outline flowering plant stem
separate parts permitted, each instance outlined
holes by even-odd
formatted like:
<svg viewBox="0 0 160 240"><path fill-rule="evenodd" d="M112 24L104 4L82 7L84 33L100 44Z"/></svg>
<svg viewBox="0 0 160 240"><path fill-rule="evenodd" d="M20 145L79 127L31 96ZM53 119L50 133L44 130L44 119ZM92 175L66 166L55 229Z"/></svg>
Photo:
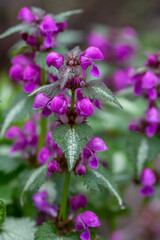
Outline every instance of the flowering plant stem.
<svg viewBox="0 0 160 240"><path fill-rule="evenodd" d="M40 150L45 144L45 140L47 128L47 118L44 118L41 114L40 128L40 132L39 143L38 150ZM45 85L46 83L46 74L44 69L41 69L41 85Z"/></svg>
<svg viewBox="0 0 160 240"><path fill-rule="evenodd" d="M75 89L73 87L72 91L71 104L71 109L73 110L74 109L74 105L75 93Z"/></svg>
<svg viewBox="0 0 160 240"><path fill-rule="evenodd" d="M66 172L65 178L63 191L61 204L60 209L59 215L59 219L65 220L66 214L67 201L68 197L69 186L70 180L70 173Z"/></svg>

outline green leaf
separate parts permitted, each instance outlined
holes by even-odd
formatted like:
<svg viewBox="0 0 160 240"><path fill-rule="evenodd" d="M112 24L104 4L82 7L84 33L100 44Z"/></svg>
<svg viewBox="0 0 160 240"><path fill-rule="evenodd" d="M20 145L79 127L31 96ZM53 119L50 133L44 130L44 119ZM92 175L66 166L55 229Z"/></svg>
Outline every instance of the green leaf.
<svg viewBox="0 0 160 240"><path fill-rule="evenodd" d="M34 240L34 236L36 229L35 225L36 225L35 221L29 218L15 218L9 217L11 218L6 218L6 219L2 227L0 234L0 240Z"/></svg>
<svg viewBox="0 0 160 240"><path fill-rule="evenodd" d="M41 52L37 54L35 59L38 66L44 69L48 72L54 74L52 75L56 76L58 75L58 71L55 67L51 66L52 67L48 67L46 63L46 59L47 55L51 52L56 52L60 54L64 54L68 51L65 47L61 46L56 48L55 48L51 51L45 52Z"/></svg>
<svg viewBox="0 0 160 240"><path fill-rule="evenodd" d="M74 10L63 12L59 14L53 16L54 20L57 22L62 22L66 20L71 16L76 14L80 14L83 13L83 9L76 9Z"/></svg>
<svg viewBox="0 0 160 240"><path fill-rule="evenodd" d="M11 57L13 57L19 54L24 52L24 51L28 49L28 46L26 42L22 40L20 41L19 41L10 48L9 52L11 52Z"/></svg>
<svg viewBox="0 0 160 240"><path fill-rule="evenodd" d="M36 169L32 172L28 180L25 185L25 186L21 195L20 201L22 206L23 206L24 202L24 200L25 196L28 191L32 191L39 188L44 182L45 182L48 168L48 162L51 160L48 160L43 166Z"/></svg>
<svg viewBox="0 0 160 240"><path fill-rule="evenodd" d="M17 97L13 102L12 106L7 110L5 115L4 118L1 128L0 138L4 138L3 137L7 129L11 124L17 122L15 121L20 121L25 120L26 117L29 117L35 113L35 112L32 108L33 106L34 98L28 98L27 94L23 93L22 93L17 96Z"/></svg>
<svg viewBox="0 0 160 240"><path fill-rule="evenodd" d="M21 24L14 26L8 29L3 33L0 35L0 39L4 38L14 33L19 32L25 32L29 34L32 34L36 29L37 28L33 27L29 24Z"/></svg>
<svg viewBox="0 0 160 240"><path fill-rule="evenodd" d="M51 84L44 85L34 90L29 96L32 96L39 93L43 92L44 94L50 98L56 97L55 96L60 94L61 92L61 88L59 82L60 81L57 81Z"/></svg>
<svg viewBox="0 0 160 240"><path fill-rule="evenodd" d="M123 201L120 196L119 194L116 186L108 172L107 172L101 167L100 166L98 170L88 169L86 174L83 177L83 181L85 185L86 185L88 189L95 191L99 191L103 188L104 188L108 189L111 194L116 197L121 208L124 209L124 205Z"/></svg>
<svg viewBox="0 0 160 240"><path fill-rule="evenodd" d="M66 158L67 158L68 166L69 171L70 171L74 168L75 164L79 157L79 155L83 150L83 149L86 145L88 143L87 139L90 141L93 135L92 129L89 125L85 124L82 124L76 125L72 127L69 125L62 125L64 124L57 126L53 131L52 135L53 141L55 141L65 154Z"/></svg>
<svg viewBox="0 0 160 240"><path fill-rule="evenodd" d="M34 240L77 240L81 239L79 237L79 233L71 233L65 236L60 237L59 235L58 237L58 233L55 226L54 226L53 222L49 221L50 222L43 223L43 225L39 227L36 233L35 232L35 236Z"/></svg>
<svg viewBox="0 0 160 240"><path fill-rule="evenodd" d="M54 222L48 221L50 222L43 223L43 225L39 227L36 233L35 232L35 236L34 240L45 240L43 239L48 240L60 240L59 236L57 236L56 229L53 223Z"/></svg>
<svg viewBox="0 0 160 240"><path fill-rule="evenodd" d="M0 226L4 223L6 216L6 205L1 199L0 201Z"/></svg>
<svg viewBox="0 0 160 240"><path fill-rule="evenodd" d="M107 100L114 103L119 107L122 108L122 107L116 98L113 94L110 89L109 89L100 81L96 80L92 80L92 81L87 82L85 86L82 90L83 96L87 98L101 100Z"/></svg>
<svg viewBox="0 0 160 240"><path fill-rule="evenodd" d="M136 165L137 178L140 179L142 171L144 167L145 162L148 160L148 156L149 148L147 140L147 138L142 138L139 146L138 151Z"/></svg>
<svg viewBox="0 0 160 240"><path fill-rule="evenodd" d="M17 157L15 157L8 155L0 155L0 171L7 173L9 173L15 170L23 163L21 158Z"/></svg>
<svg viewBox="0 0 160 240"><path fill-rule="evenodd" d="M12 34L20 31L24 28L24 24L20 24L15 26L14 26L6 30L4 33L0 34L0 39L4 38Z"/></svg>

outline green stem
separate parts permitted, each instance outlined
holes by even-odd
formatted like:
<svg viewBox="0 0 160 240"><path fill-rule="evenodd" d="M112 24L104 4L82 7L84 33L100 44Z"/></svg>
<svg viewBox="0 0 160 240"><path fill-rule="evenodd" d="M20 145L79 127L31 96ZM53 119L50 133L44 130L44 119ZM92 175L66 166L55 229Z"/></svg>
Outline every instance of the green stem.
<svg viewBox="0 0 160 240"><path fill-rule="evenodd" d="M73 87L72 91L71 102L71 109L74 110L74 103L75 93L75 89Z"/></svg>
<svg viewBox="0 0 160 240"><path fill-rule="evenodd" d="M59 219L65 220L66 216L66 212L67 202L69 189L70 177L70 173L66 172L64 185L62 197L61 206L60 205Z"/></svg>
<svg viewBox="0 0 160 240"><path fill-rule="evenodd" d="M40 130L39 143L38 150L39 150L45 145L45 141L47 129L47 118L44 118L41 114L40 126ZM41 69L41 85L45 85L46 81L46 74L44 69Z"/></svg>

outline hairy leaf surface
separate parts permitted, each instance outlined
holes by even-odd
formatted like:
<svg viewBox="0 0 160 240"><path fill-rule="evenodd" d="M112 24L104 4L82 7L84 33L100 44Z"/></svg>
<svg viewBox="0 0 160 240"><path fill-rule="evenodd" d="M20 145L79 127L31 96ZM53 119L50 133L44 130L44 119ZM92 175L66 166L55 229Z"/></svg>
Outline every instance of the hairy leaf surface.
<svg viewBox="0 0 160 240"><path fill-rule="evenodd" d="M60 94L61 92L61 88L58 80L57 82L55 82L51 84L44 85L34 90L29 96L32 96L39 93L42 93L50 98L56 97L55 96Z"/></svg>
<svg viewBox="0 0 160 240"><path fill-rule="evenodd" d="M90 99L105 100L112 102L118 106L118 107L122 108L122 107L116 98L113 94L110 89L109 89L100 81L96 80L92 80L92 81L87 82L85 86L82 90L83 94L83 96Z"/></svg>
<svg viewBox="0 0 160 240"><path fill-rule="evenodd" d="M124 204L123 201L120 196L118 192L117 187L113 181L112 178L109 173L105 171L102 167L98 167L100 168L98 170L88 169L87 173L83 176L83 180L85 185L86 185L88 189L95 191L99 191L103 188L104 188L108 189L111 194L117 199L119 204L121 208L124 208Z"/></svg>
<svg viewBox="0 0 160 240"><path fill-rule="evenodd" d="M2 227L0 234L0 240L34 240L34 234L36 230L36 222L29 218L17 218L7 217Z"/></svg>
<svg viewBox="0 0 160 240"><path fill-rule="evenodd" d="M69 171L70 171L74 168L75 164L79 157L79 155L83 150L83 149L88 142L87 139L90 141L92 137L93 134L92 129L89 125L85 124L79 124L81 125L76 125L72 127L69 125L60 125L54 129L52 135L53 141L55 141L65 154L66 158L67 158L68 166Z"/></svg>

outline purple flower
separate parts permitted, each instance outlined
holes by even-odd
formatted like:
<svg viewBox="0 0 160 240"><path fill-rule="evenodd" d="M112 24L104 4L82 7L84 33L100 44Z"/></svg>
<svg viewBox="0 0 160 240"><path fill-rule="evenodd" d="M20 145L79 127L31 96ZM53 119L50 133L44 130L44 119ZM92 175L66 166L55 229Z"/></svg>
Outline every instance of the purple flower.
<svg viewBox="0 0 160 240"><path fill-rule="evenodd" d="M34 17L31 10L29 8L25 7L24 7L19 11L18 18L18 19L22 19L24 23L29 23L34 21Z"/></svg>
<svg viewBox="0 0 160 240"><path fill-rule="evenodd" d="M37 148L38 140L37 132L35 123L32 121L27 121L29 122L25 123L22 130L18 127L17 126L13 126L10 128L8 130L5 135L6 138L11 139L16 139L16 140L13 145L10 152L12 154L17 151L21 151L24 157L28 158L30 153L28 150L29 149L31 150L31 154L35 154Z"/></svg>
<svg viewBox="0 0 160 240"><path fill-rule="evenodd" d="M38 162L41 164L39 165L43 165L46 161L47 162L49 158L51 155L51 153L47 147L43 147L39 152L38 155Z"/></svg>
<svg viewBox="0 0 160 240"><path fill-rule="evenodd" d="M92 70L91 68L90 74L95 77L100 77L100 73L98 67L95 65L93 60L103 60L103 58L104 58L102 53L99 49L99 48L92 46L90 48L89 46L81 56L80 59L80 63L83 70L87 69L91 64L92 66Z"/></svg>
<svg viewBox="0 0 160 240"><path fill-rule="evenodd" d="M37 94L34 101L33 108L35 110L42 108L44 108L50 100L50 98L49 98L45 95L42 93L38 93L40 94Z"/></svg>
<svg viewBox="0 0 160 240"><path fill-rule="evenodd" d="M151 71L147 71L142 78L142 88L151 89L157 85L158 81L158 77Z"/></svg>
<svg viewBox="0 0 160 240"><path fill-rule="evenodd" d="M95 46L99 48L102 52L105 56L106 55L109 47L109 43L107 38L105 38L107 37L103 35L95 32L91 32L88 36L87 38L89 46L90 45Z"/></svg>
<svg viewBox="0 0 160 240"><path fill-rule="evenodd" d="M144 185L149 186L153 185L156 181L156 178L154 173L151 169L147 168L143 170L141 178L143 186Z"/></svg>
<svg viewBox="0 0 160 240"><path fill-rule="evenodd" d="M23 80L23 74L24 68L19 64L15 64L10 68L9 73L10 78L11 78L17 81L18 82L24 81Z"/></svg>
<svg viewBox="0 0 160 240"><path fill-rule="evenodd" d="M64 61L64 60L63 56L62 56L59 54L55 52L52 52L48 54L46 58L46 62L49 67L52 66L53 66L58 69L63 65Z"/></svg>
<svg viewBox="0 0 160 240"><path fill-rule="evenodd" d="M76 174L80 175L84 175L86 172L86 167L84 165L80 164L79 163L76 167Z"/></svg>
<svg viewBox="0 0 160 240"><path fill-rule="evenodd" d="M67 101L65 97L65 95L61 94L56 96L52 99L50 106L51 110L55 113L61 114L65 114L67 111Z"/></svg>
<svg viewBox="0 0 160 240"><path fill-rule="evenodd" d="M94 113L94 109L93 105L89 99L85 98L82 98L84 99L78 101L76 104L76 108L78 115L83 116L87 116L85 117L92 115Z"/></svg>
<svg viewBox="0 0 160 240"><path fill-rule="evenodd" d="M127 58L128 60L129 61L135 52L135 48L134 50L133 46L125 44L126 43L120 43L120 42L116 44L114 49L116 57L118 60L119 61L126 61Z"/></svg>
<svg viewBox="0 0 160 240"><path fill-rule="evenodd" d="M49 162L48 167L48 172L51 173L60 173L61 171L60 167L58 162L54 161L50 161L52 162Z"/></svg>
<svg viewBox="0 0 160 240"><path fill-rule="evenodd" d="M145 128L145 132L148 137L150 137L154 136L154 135L156 132L158 128L158 124L156 123L152 123Z"/></svg>
<svg viewBox="0 0 160 240"><path fill-rule="evenodd" d="M39 27L42 34L44 38L43 46L47 49L48 48L53 48L54 46L53 40L53 36L52 35L54 31L57 31L57 26L55 21L49 16L45 16L41 23Z"/></svg>
<svg viewBox="0 0 160 240"><path fill-rule="evenodd" d="M148 111L147 109L146 117L148 122L151 123L158 123L160 119L160 117L158 109L154 107L151 107Z"/></svg>
<svg viewBox="0 0 160 240"><path fill-rule="evenodd" d="M33 196L33 201L34 199L35 204L39 211L44 213L48 215L53 217L57 217L58 213L56 206L53 205L53 206L47 201L48 195L48 194L46 190L42 190L44 191L38 193Z"/></svg>
<svg viewBox="0 0 160 240"><path fill-rule="evenodd" d="M88 147L93 151L95 152L104 151L108 150L108 148L105 143L102 139L98 137L96 137L92 138L92 140L88 143Z"/></svg>
<svg viewBox="0 0 160 240"><path fill-rule="evenodd" d="M70 205L73 212L75 212L80 208L81 208L85 209L87 204L87 199L85 195L81 194L78 194L70 198Z"/></svg>
<svg viewBox="0 0 160 240"><path fill-rule="evenodd" d="M82 231L84 229L86 230L80 235L80 239L83 240L89 240L90 238L90 234L88 228L91 227L93 228L96 227L100 226L100 222L98 217L92 212L90 211L86 211L86 212L79 214L76 219L76 226L75 226L77 231Z"/></svg>
<svg viewBox="0 0 160 240"><path fill-rule="evenodd" d="M155 194L156 191L154 187L150 186L145 186L141 188L140 192L143 198L144 197L150 197Z"/></svg>
<svg viewBox="0 0 160 240"><path fill-rule="evenodd" d="M93 154L93 158L89 161L89 167L94 168L92 169L97 169L98 167L98 159L95 154L94 156Z"/></svg>
<svg viewBox="0 0 160 240"><path fill-rule="evenodd" d="M143 197L150 196L152 196L155 192L155 188L151 185L155 184L156 180L155 174L154 173L151 169L147 168L142 172L141 178L142 184L145 186L141 188L140 192Z"/></svg>

